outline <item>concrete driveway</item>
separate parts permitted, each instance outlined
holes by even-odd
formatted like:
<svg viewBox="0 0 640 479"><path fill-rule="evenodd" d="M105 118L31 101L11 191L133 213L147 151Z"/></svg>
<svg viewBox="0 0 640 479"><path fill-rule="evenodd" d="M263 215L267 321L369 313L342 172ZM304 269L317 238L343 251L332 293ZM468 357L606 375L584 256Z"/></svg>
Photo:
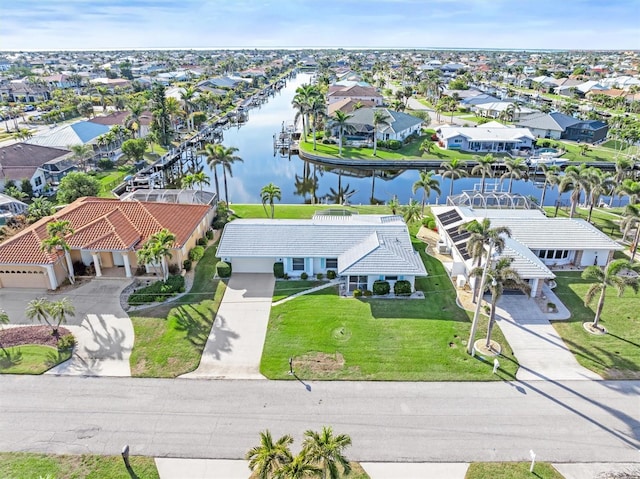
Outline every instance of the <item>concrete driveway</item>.
<svg viewBox="0 0 640 479"><path fill-rule="evenodd" d="M120 305L120 292L132 281L121 278L99 278L87 282L77 287L55 292L38 289L0 289L0 307L8 312L12 324L35 324L26 318L24 311L29 301L38 297L45 297L52 301L67 297L73 302L77 316L69 318L65 327L73 333L77 341L74 353L70 360L51 369L47 374L93 376L131 376L129 359L134 340L134 333L131 321Z"/></svg>
<svg viewBox="0 0 640 479"><path fill-rule="evenodd" d="M497 316L497 321L520 364L516 377L520 380L582 380L589 379L593 380L602 379L599 375L585 368L579 364L551 324L550 320L561 320L570 318L570 313L552 291L546 288L542 292L547 295L548 301L556 303L559 312L551 314L542 312L534 300L522 295L505 295L498 301Z"/></svg>
<svg viewBox="0 0 640 479"><path fill-rule="evenodd" d="M233 273L230 279L203 353L199 367L193 372L180 377L193 378L265 379L259 372L259 367L266 334L272 301L275 279L272 274Z"/></svg>

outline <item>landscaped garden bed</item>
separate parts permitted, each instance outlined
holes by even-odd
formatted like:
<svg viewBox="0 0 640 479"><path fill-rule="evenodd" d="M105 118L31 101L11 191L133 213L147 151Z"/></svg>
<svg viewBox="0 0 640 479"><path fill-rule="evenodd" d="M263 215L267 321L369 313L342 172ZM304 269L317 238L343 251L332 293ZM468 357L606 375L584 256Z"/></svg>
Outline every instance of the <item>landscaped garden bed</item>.
<svg viewBox="0 0 640 479"><path fill-rule="evenodd" d="M58 337L54 336L50 327L46 326L26 326L9 328L0 331L0 373L15 374L41 374L58 364L67 360L71 357L72 349L74 342L73 337L68 329L62 327L58 328Z"/></svg>

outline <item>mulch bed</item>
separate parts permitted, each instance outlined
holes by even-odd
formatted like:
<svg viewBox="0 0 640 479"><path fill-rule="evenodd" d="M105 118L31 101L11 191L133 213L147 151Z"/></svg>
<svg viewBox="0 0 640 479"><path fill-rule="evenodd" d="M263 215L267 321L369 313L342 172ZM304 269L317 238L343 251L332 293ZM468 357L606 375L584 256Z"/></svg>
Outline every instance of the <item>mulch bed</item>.
<svg viewBox="0 0 640 479"><path fill-rule="evenodd" d="M51 328L47 326L25 326L5 329L0 332L0 345L5 348L22 345L33 344L57 347L57 338L53 336ZM71 333L68 329L61 327L58 329L60 337Z"/></svg>

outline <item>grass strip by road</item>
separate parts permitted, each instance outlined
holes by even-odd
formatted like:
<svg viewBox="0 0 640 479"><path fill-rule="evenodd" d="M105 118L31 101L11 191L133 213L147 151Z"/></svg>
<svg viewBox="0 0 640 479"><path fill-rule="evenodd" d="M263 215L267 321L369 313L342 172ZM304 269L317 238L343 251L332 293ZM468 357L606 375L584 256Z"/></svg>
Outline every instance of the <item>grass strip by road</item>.
<svg viewBox="0 0 640 479"><path fill-rule="evenodd" d="M31 479L41 477L72 479L130 479L134 477L141 479L160 479L153 457L130 456L131 467L133 474L129 473L125 467L121 456L77 455L56 455L25 453L0 453L0 477L7 479Z"/></svg>
<svg viewBox="0 0 640 479"><path fill-rule="evenodd" d="M639 296L629 288L622 297L618 297L614 288L608 288L601 323L609 332L605 335L592 335L584 330L583 323L594 320L597 298L588 308L584 304L584 296L591 283L582 279L579 272L562 272L556 277L557 286L554 292L572 314L570 320L552 322L553 326L581 365L601 375L606 379L640 379L640 315L638 315Z"/></svg>
<svg viewBox="0 0 640 479"><path fill-rule="evenodd" d="M40 345L23 345L7 348L0 358L0 373L5 374L17 374L40 375L57 365L71 358L71 351L59 352L56 348Z"/></svg>
<svg viewBox="0 0 640 479"><path fill-rule="evenodd" d="M215 256L216 244L207 247L203 257L196 265L193 285L189 293L176 300L163 305L150 308L133 313L131 318L135 334L135 342L130 361L133 377L174 377L195 370L198 365L226 287L224 282L214 278L216 264L218 260Z"/></svg>
<svg viewBox="0 0 640 479"><path fill-rule="evenodd" d="M543 462L536 462L533 473L529 472L530 462L497 462L495 463L471 463L464 479L528 479L532 478L545 479L563 479L564 476L559 473L551 464Z"/></svg>

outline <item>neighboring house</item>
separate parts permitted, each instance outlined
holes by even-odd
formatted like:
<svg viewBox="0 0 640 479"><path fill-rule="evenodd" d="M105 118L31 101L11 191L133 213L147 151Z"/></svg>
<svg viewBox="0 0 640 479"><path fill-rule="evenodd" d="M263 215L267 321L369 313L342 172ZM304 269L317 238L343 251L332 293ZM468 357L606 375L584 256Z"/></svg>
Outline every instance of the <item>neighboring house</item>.
<svg viewBox="0 0 640 479"><path fill-rule="evenodd" d="M353 127L353 131L348 134L359 137L372 138L374 129L373 124L373 115L375 111L381 111L385 113L389 125L378 125L377 140L397 140L402 141L410 135L418 132L419 134L423 120L408 114L384 108L360 108L350 113L351 117L346 121Z"/></svg>
<svg viewBox="0 0 640 479"><path fill-rule="evenodd" d="M374 281L379 280L389 281L392 287L396 280L407 280L415 290L415 278L428 275L417 251L413 249L407 227L400 216L370 215L341 216L329 214L317 214L310 220L298 220L241 219L232 221L225 226L216 255L231 264L233 273L273 273L274 263L282 261L286 275L299 277L303 272L311 276L333 270L346 284L349 292L358 289L372 290Z"/></svg>
<svg viewBox="0 0 640 479"><path fill-rule="evenodd" d="M534 112L536 111L523 106L519 106L513 102L503 101L492 102L477 104L471 107L471 111L475 112L480 116L496 119L511 108L514 108L514 118L516 121L523 116Z"/></svg>
<svg viewBox="0 0 640 479"><path fill-rule="evenodd" d="M76 86L70 79L68 75L60 73L42 77L41 80L46 83L49 88L52 89L59 88L64 89L71 88Z"/></svg>
<svg viewBox="0 0 640 479"><path fill-rule="evenodd" d="M568 140L595 143L604 140L608 133L608 124L597 120L582 120L557 112L553 112L549 114L541 113L528 115L524 116L517 122L517 126L522 127L529 128L533 134L537 137L556 139L564 139Z"/></svg>
<svg viewBox="0 0 640 479"><path fill-rule="evenodd" d="M358 101L349 98L333 103L328 106L328 112L329 116L335 115L335 112L339 110L345 113L351 113L358 108L355 106L361 107L365 107L370 108L375 106L375 103L371 101Z"/></svg>
<svg viewBox="0 0 640 479"><path fill-rule="evenodd" d="M476 152L506 152L532 148L535 137L528 128L511 127L495 122L491 122L477 127L462 127L443 125L436 130L439 146L446 149L453 149Z"/></svg>
<svg viewBox="0 0 640 479"><path fill-rule="evenodd" d="M479 222L489 217L492 227L508 227L511 232L511 238L505 238L505 248L501 256L509 256L515 259L511 266L531 285L532 296L540 295L543 281L549 281L555 278L553 268L565 266L584 268L591 265L605 266L613 257L614 252L624 248L589 223L581 219L557 218L548 218L539 209L493 209L489 208L475 209L470 207L452 206L436 206L432 207L440 237L438 247L441 252L450 254L453 260L448 269L453 278L459 275L464 276L466 282L474 282L469 273L476 267L466 247L470 233L458 231L461 226L475 220Z"/></svg>
<svg viewBox="0 0 640 479"><path fill-rule="evenodd" d="M119 112L115 112L105 116L97 116L89 120L89 122L100 125L108 126L109 128L116 125L126 126L127 120L131 113L127 111L121 111ZM137 137L145 137L148 135L150 126L152 121L152 113L149 111L144 111L141 115L139 121L139 128L136 132Z"/></svg>
<svg viewBox="0 0 640 479"><path fill-rule="evenodd" d="M110 131L110 127L89 121L80 121L73 124L57 127L44 132L33 137L24 143L28 144L56 148L66 148L71 145L95 143L97 137Z"/></svg>
<svg viewBox="0 0 640 479"><path fill-rule="evenodd" d="M21 181L26 178L30 180L34 194L39 195L44 193L46 185L51 179L46 167L47 163L58 161L69 158L71 154L68 150L55 148L46 147L24 143L20 143L9 146L0 149L0 191L4 190L4 186L8 180L13 180L19 188Z"/></svg>
<svg viewBox="0 0 640 479"><path fill-rule="evenodd" d="M211 88L232 89L236 87L242 80L229 78L231 77L223 76L225 77L217 77L208 79L198 83L197 87L205 86Z"/></svg>
<svg viewBox="0 0 640 479"><path fill-rule="evenodd" d="M110 268L123 268L126 277L132 277L138 266L136 253L150 236L165 228L176 235L176 245L171 251L172 256L168 259L169 263L181 266L198 239L204 236L210 225L214 215L214 209L208 205L158 203L95 198L80 198L51 216L42 219L0 244L0 287L37 288L56 289L65 280L64 255L60 252L49 254L41 249L42 241L47 238L47 224L56 220L69 220L74 233L65 238L70 248L72 261L94 266L96 276L110 275ZM145 265L146 272L153 272L155 268Z"/></svg>
<svg viewBox="0 0 640 479"><path fill-rule="evenodd" d="M9 196L0 193L0 225L4 225L8 219L14 216L26 213L28 206L27 204Z"/></svg>
<svg viewBox="0 0 640 479"><path fill-rule="evenodd" d="M0 100L4 101L13 102L30 103L49 100L50 96L48 91L45 87L20 81L12 81L0 87Z"/></svg>
<svg viewBox="0 0 640 479"><path fill-rule="evenodd" d="M373 87L367 87L356 84L355 85L346 87L339 85L333 85L329 87L329 92L327 96L328 105L347 99L364 102L364 101L373 102L374 105L378 106L382 106L384 99L382 95Z"/></svg>

